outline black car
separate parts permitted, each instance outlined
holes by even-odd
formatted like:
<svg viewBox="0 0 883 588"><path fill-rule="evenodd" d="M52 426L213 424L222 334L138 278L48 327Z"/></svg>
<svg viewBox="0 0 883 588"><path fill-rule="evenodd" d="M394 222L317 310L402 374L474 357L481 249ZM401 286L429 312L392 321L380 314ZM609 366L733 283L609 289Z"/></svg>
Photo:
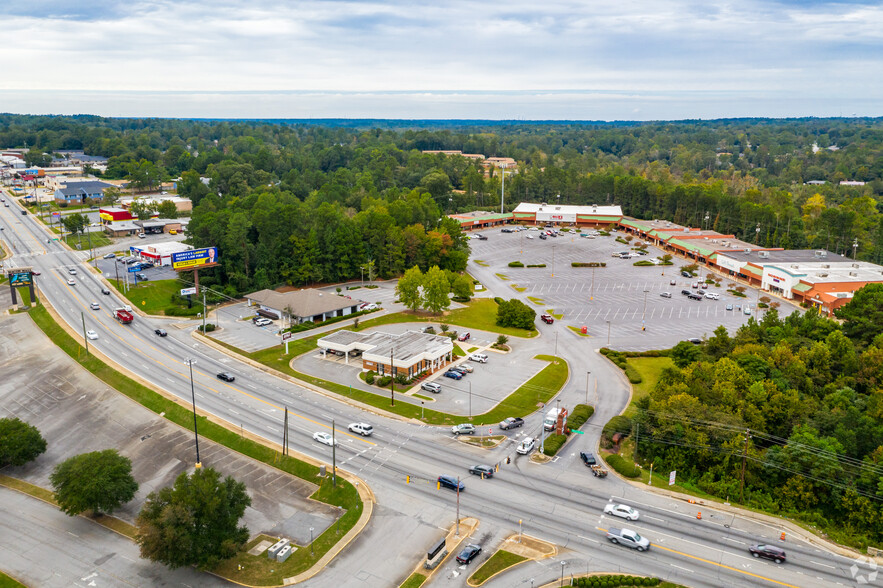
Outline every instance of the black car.
<svg viewBox="0 0 883 588"><path fill-rule="evenodd" d="M101 290L102 294L105 295L110 295L110 291L106 287L102 287Z"/></svg>
<svg viewBox="0 0 883 588"><path fill-rule="evenodd" d="M488 239L485 235L481 234L478 234L477 237L478 240L486 240Z"/></svg>
<svg viewBox="0 0 883 588"><path fill-rule="evenodd" d="M692 278L692 276L689 272L683 271L682 270L681 275L684 277L688 278Z"/></svg>
<svg viewBox="0 0 883 588"><path fill-rule="evenodd" d="M493 466L483 465L475 465L469 468L469 473L487 478L493 476L495 472Z"/></svg>
<svg viewBox="0 0 883 588"><path fill-rule="evenodd" d="M461 564L469 564L476 556L480 554L482 550L481 546L474 544L468 544L460 553L456 558L457 562Z"/></svg>
<svg viewBox="0 0 883 588"><path fill-rule="evenodd" d="M547 235L544 233L540 233L539 237L541 240L545 240L547 239Z"/></svg>
<svg viewBox="0 0 883 588"><path fill-rule="evenodd" d="M465 490L465 486L462 482L458 482L457 478L451 476L443 475L438 477L438 481L439 487L449 488L455 491L459 489L460 493Z"/></svg>
<svg viewBox="0 0 883 588"><path fill-rule="evenodd" d="M596 465L597 463L595 456L591 453L584 452L580 452L580 457L583 462L587 466Z"/></svg>
<svg viewBox="0 0 883 588"><path fill-rule="evenodd" d="M149 280L148 279L146 275L142 273L136 273L135 275L137 279L145 281Z"/></svg>
<svg viewBox="0 0 883 588"><path fill-rule="evenodd" d="M687 296L689 296L693 293L689 290L683 290L682 289L681 294Z"/></svg>
<svg viewBox="0 0 883 588"><path fill-rule="evenodd" d="M702 340L699 338L691 338L687 341L695 345L698 345L702 343Z"/></svg>
<svg viewBox="0 0 883 588"><path fill-rule="evenodd" d="M222 372L217 374L217 378L228 382L233 382L236 378L231 374L227 372Z"/></svg>
<svg viewBox="0 0 883 588"><path fill-rule="evenodd" d="M756 558L764 558L772 560L778 564L782 563L786 561L786 555L784 550L776 546L761 544L757 544L749 547L750 553Z"/></svg>
<svg viewBox="0 0 883 588"><path fill-rule="evenodd" d="M166 337L168 333L165 330L161 329L155 329L155 334L161 337Z"/></svg>

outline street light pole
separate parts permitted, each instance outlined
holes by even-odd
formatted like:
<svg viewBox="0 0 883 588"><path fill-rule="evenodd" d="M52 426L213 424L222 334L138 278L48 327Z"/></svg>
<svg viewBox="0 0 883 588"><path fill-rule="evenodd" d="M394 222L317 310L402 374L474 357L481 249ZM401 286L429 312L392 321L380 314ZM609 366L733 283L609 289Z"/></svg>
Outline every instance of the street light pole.
<svg viewBox="0 0 883 588"><path fill-rule="evenodd" d="M594 291L595 271L595 267L593 267L592 270L592 280L591 289L590 300L592 300L593 302L594 296Z"/></svg>
<svg viewBox="0 0 883 588"><path fill-rule="evenodd" d="M585 404L588 405L588 400L589 384L591 371L587 371L586 388L586 393Z"/></svg>
<svg viewBox="0 0 883 588"><path fill-rule="evenodd" d="M607 320L608 332L607 343L608 347L610 343L610 336L611 324L609 320Z"/></svg>
<svg viewBox="0 0 883 588"><path fill-rule="evenodd" d="M185 362L189 365L190 372L192 403L194 422L195 445L196 451L196 461L195 468L197 469L201 468L201 463L199 454L198 437L197 418L195 404L195 390L194 386L192 366L196 361L195 359L189 358Z"/></svg>
<svg viewBox="0 0 883 588"><path fill-rule="evenodd" d="M563 588L564 576L564 570L566 565L566 561L563 560L559 563L561 563L561 584L560 584Z"/></svg>
<svg viewBox="0 0 883 588"><path fill-rule="evenodd" d="M551 277L554 277L555 256L555 246L553 243L552 248L552 268Z"/></svg>
<svg viewBox="0 0 883 588"><path fill-rule="evenodd" d="M858 245L858 242L857 237L854 241L853 246L853 259L855 262L856 258L856 254Z"/></svg>
<svg viewBox="0 0 883 588"><path fill-rule="evenodd" d="M645 296L644 297L644 302L642 316L642 331L646 330L645 322L646 308L648 289L645 289L644 292Z"/></svg>

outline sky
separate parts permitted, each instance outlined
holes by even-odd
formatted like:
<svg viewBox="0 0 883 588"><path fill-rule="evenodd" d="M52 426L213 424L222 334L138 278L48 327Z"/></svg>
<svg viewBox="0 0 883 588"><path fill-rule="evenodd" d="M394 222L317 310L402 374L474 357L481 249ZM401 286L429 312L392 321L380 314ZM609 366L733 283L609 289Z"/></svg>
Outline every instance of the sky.
<svg viewBox="0 0 883 588"><path fill-rule="evenodd" d="M506 2L394 0L252 0L122 1L104 0L8 0L0 5L0 112L208 118L303 118L664 120L689 118L883 115L883 2L794 0L722 2L685 0L510 0Z"/></svg>

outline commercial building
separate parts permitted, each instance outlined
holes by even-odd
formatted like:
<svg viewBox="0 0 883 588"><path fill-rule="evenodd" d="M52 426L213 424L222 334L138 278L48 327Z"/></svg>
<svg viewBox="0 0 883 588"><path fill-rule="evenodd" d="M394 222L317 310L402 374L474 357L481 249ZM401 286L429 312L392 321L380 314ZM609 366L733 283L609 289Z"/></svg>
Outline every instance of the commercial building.
<svg viewBox="0 0 883 588"><path fill-rule="evenodd" d="M607 227L617 224L623 217L621 207L617 205L609 206L592 205L588 206L564 205L551 205L544 203L520 203L513 212L514 222L521 223L543 225L547 224L564 225L574 225L580 227Z"/></svg>
<svg viewBox="0 0 883 588"><path fill-rule="evenodd" d="M173 253L177 253L194 249L193 247L176 241L154 243L144 247L134 246L130 246L129 249L132 255L152 262L156 265L165 266L171 266L171 257Z"/></svg>
<svg viewBox="0 0 883 588"><path fill-rule="evenodd" d="M432 373L441 369L453 361L453 343L450 338L411 330L401 334L392 334L380 332L363 333L341 330L319 339L316 344L323 350L331 350L344 354L345 362L349 363L350 356L361 354L362 369L373 371L381 375L403 375L409 379L422 373Z"/></svg>
<svg viewBox="0 0 883 588"><path fill-rule="evenodd" d="M142 231L146 234L153 234L168 233L171 231L181 232L185 224L180 219L165 219L155 218L157 219L141 220L134 221L134 224L142 228Z"/></svg>
<svg viewBox="0 0 883 588"><path fill-rule="evenodd" d="M353 299L349 297L312 289L307 289L284 292L279 292L267 289L245 295L250 306L256 306L261 314L277 319L287 317L293 325L305 322L321 322L333 317L344 316L357 312L359 306L363 301Z"/></svg>
<svg viewBox="0 0 883 588"><path fill-rule="evenodd" d="M467 231L487 228L507 224L513 220L513 213L495 213L484 211L474 211L466 213L447 215L451 218L459 222L462 230Z"/></svg>

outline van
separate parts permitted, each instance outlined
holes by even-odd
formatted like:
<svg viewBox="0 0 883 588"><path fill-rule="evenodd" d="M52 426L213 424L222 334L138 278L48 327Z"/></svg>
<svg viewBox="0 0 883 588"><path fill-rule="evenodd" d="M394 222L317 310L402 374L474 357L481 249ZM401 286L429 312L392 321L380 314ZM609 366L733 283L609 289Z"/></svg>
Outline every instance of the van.
<svg viewBox="0 0 883 588"><path fill-rule="evenodd" d="M543 422L544 429L548 431L555 429L559 417L559 413L563 413L565 420L567 416L567 410L565 409L552 408L548 412Z"/></svg>

